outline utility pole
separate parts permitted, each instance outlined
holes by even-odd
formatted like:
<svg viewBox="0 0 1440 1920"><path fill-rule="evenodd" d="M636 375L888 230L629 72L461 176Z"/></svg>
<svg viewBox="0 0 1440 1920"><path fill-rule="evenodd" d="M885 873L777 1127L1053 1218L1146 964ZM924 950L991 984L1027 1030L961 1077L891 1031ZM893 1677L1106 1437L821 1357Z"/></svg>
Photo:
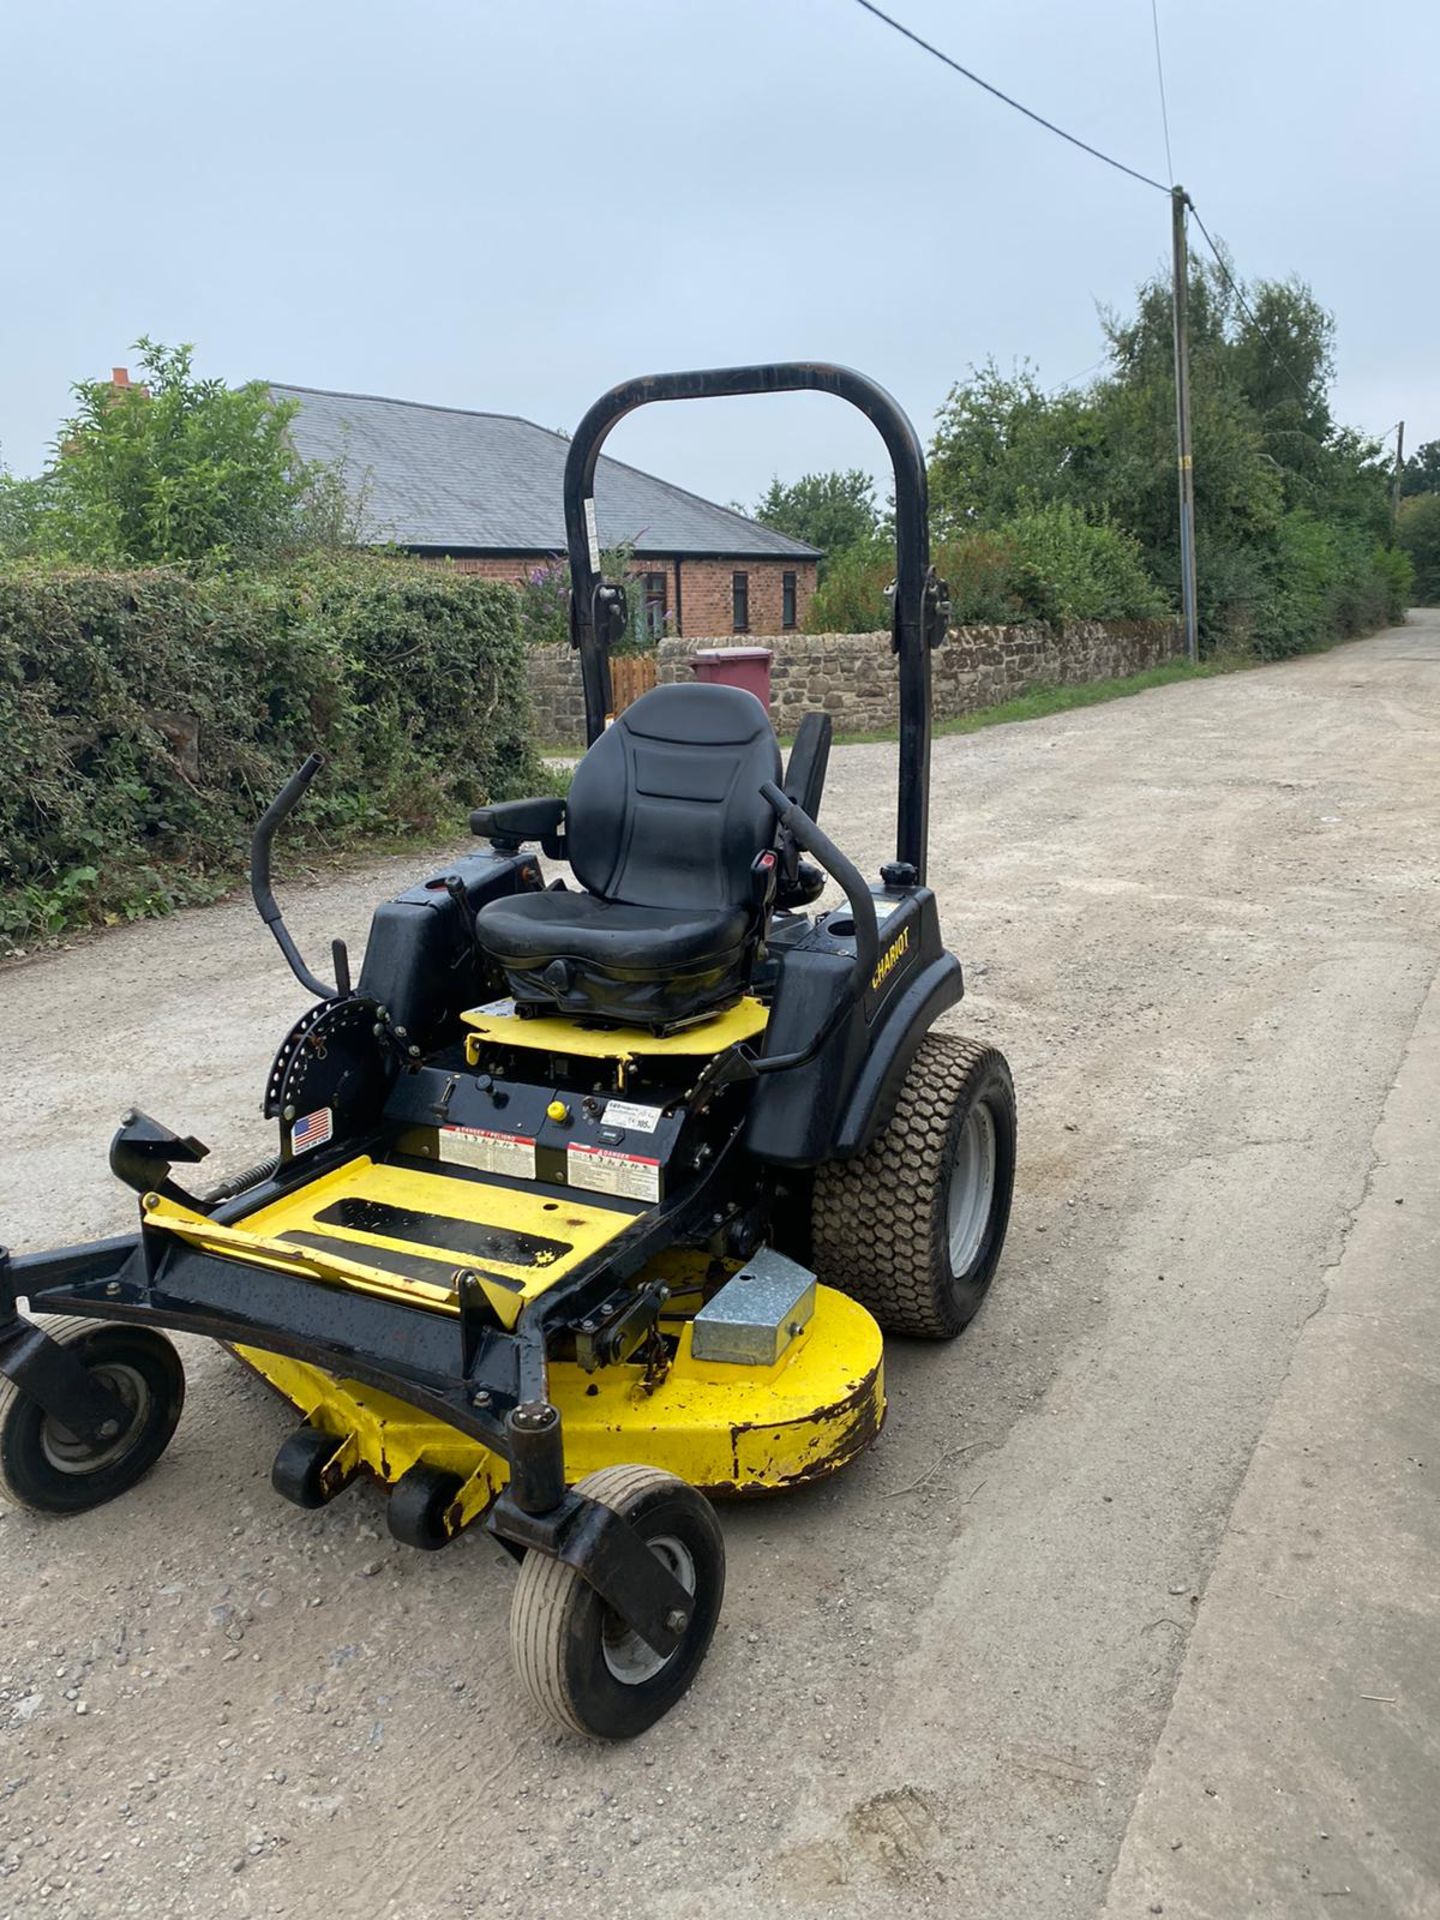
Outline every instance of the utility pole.
<svg viewBox="0 0 1440 1920"><path fill-rule="evenodd" d="M1188 267L1185 215L1188 201L1182 186L1171 188L1172 216L1174 353L1180 519L1181 592L1187 662L1194 663L1198 660L1198 637L1195 550L1194 492L1187 315Z"/></svg>
<svg viewBox="0 0 1440 1920"><path fill-rule="evenodd" d="M1397 427L1397 447L1392 482L1391 512L1392 516L1392 540L1397 526L1402 484L1404 463L1404 438L1405 422L1400 420Z"/></svg>

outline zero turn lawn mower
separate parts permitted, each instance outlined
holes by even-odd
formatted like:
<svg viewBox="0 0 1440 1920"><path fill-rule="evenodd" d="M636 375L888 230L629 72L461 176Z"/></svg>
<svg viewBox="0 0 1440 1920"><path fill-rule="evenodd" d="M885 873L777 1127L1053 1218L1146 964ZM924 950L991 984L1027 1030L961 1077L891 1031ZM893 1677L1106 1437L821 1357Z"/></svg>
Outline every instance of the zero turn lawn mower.
<svg viewBox="0 0 1440 1920"><path fill-rule="evenodd" d="M260 912L314 1003L280 1045L264 1096L280 1138L275 1159L204 1195L173 1178L208 1149L133 1111L111 1144L111 1170L141 1196L138 1230L105 1241L0 1260L0 1487L40 1513L76 1514L133 1486L168 1445L182 1407L184 1373L163 1327L216 1338L271 1384L301 1416L273 1462L274 1487L302 1507L320 1507L363 1472L389 1489L389 1528L403 1543L437 1549L479 1520L520 1563L510 1623L515 1662L536 1703L566 1727L612 1739L644 1730L681 1697L707 1651L723 1595L724 1546L709 1498L781 1492L836 1472L876 1437L884 1412L882 1333L949 1339L975 1314L1002 1251L1015 1169L1015 1108L1009 1068L995 1049L931 1030L964 990L925 879L930 739L930 652L947 630L947 592L929 565L925 469L913 427L886 392L851 370L810 362L639 378L593 405L570 443L564 487L572 608L590 740L567 795L483 806L471 823L489 845L377 909L357 985L338 941L333 985L309 971L285 926L269 884L271 839L321 765L312 755L255 830L252 885ZM816 824L831 739L827 715L804 717L785 768L767 713L750 692L719 684L660 685L613 717L608 652L625 627L624 585L601 577L593 497L597 455L616 422L645 403L795 389L827 391L859 407L881 432L893 461L898 562L892 614L900 715L897 857L870 883ZM535 843L577 883L543 879ZM846 904L814 911L829 876Z"/></svg>

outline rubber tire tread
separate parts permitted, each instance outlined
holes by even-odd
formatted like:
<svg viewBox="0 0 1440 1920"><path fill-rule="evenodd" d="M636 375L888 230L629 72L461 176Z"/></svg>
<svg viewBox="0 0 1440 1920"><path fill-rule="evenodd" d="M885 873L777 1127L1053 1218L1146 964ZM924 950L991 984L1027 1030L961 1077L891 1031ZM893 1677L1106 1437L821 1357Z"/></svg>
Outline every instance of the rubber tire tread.
<svg viewBox="0 0 1440 1920"><path fill-rule="evenodd" d="M534 1704L555 1723L590 1738L603 1737L585 1718L571 1692L565 1658L573 1634L579 1630L579 1614L592 1600L592 1591L581 1575L564 1561L530 1550L520 1566L510 1614L511 1649L515 1668ZM596 1470L576 1484L576 1491L622 1515L630 1513L647 1493L689 1487L679 1477L643 1464L621 1464ZM694 1670L703 1658L703 1647Z"/></svg>
<svg viewBox="0 0 1440 1920"><path fill-rule="evenodd" d="M61 1346L79 1345L91 1334L114 1323L76 1316L35 1316L35 1323ZM69 1510L63 1515L35 1501L15 1486L7 1469L6 1450L0 1445L0 1494L16 1507L51 1517L68 1517L69 1511L85 1511L84 1507ZM0 1375L0 1435L21 1403L27 1398L22 1387ZM174 1421L164 1444L169 1445L184 1399L183 1368L180 1373L180 1393ZM147 1473L155 1461L151 1461L143 1471Z"/></svg>
<svg viewBox="0 0 1440 1920"><path fill-rule="evenodd" d="M885 1332L931 1339L953 1339L977 1312L1004 1243L1014 1174L1014 1091L1008 1063L996 1048L960 1036L930 1032L924 1037L909 1068L889 1125L865 1152L849 1160L824 1163L815 1172L812 1205L812 1251L817 1277L865 1305ZM982 1092L988 1096L997 1125L996 1198L988 1240L971 1281L951 1275L945 1215L948 1166L965 1115Z"/></svg>

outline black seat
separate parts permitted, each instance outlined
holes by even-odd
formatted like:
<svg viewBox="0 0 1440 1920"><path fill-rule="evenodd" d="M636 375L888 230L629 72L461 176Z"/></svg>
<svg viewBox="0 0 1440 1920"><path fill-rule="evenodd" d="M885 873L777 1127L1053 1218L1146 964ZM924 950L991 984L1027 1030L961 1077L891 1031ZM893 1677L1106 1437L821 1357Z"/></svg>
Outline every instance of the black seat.
<svg viewBox="0 0 1440 1920"><path fill-rule="evenodd" d="M478 915L477 934L487 953L503 968L517 1002L659 1027L722 1007L742 994L761 923L754 862L775 841L775 817L759 787L780 778L779 746L763 706L747 691L707 683L656 687L625 710L588 751L575 771L566 808L566 853L584 891L522 894L489 903Z"/></svg>

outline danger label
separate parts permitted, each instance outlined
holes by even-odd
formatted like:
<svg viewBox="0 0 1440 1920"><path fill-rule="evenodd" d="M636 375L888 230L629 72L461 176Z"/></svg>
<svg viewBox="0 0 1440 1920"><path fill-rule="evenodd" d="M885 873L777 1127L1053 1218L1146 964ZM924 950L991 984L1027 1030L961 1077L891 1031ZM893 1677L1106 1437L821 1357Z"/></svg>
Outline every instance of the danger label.
<svg viewBox="0 0 1440 1920"><path fill-rule="evenodd" d="M628 1155L604 1148L572 1144L567 1148L567 1177L570 1185L596 1192L643 1201L658 1201L660 1197L660 1162L652 1158Z"/></svg>
<svg viewBox="0 0 1440 1920"><path fill-rule="evenodd" d="M439 1159L487 1173L530 1179L536 1177L536 1144L535 1139L462 1126L446 1126L439 1130Z"/></svg>

